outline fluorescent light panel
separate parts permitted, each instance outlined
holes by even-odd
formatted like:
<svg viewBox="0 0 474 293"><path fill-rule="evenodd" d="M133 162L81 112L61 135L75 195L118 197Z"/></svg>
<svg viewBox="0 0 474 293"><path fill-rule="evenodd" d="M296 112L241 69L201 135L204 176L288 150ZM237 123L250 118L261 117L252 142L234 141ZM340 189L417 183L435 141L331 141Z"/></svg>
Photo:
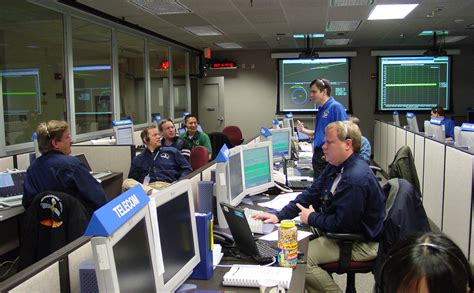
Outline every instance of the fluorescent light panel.
<svg viewBox="0 0 474 293"><path fill-rule="evenodd" d="M330 3L330 5L335 7L338 6L354 6L369 5L373 4L374 1L372 0L331 0Z"/></svg>
<svg viewBox="0 0 474 293"><path fill-rule="evenodd" d="M214 27L212 26L192 26L190 27L184 27L185 30L198 36L210 36L223 35L223 33Z"/></svg>
<svg viewBox="0 0 474 293"><path fill-rule="evenodd" d="M293 38L297 39L301 38L305 38L309 35L310 38L324 38L324 34L295 34L294 33Z"/></svg>
<svg viewBox="0 0 474 293"><path fill-rule="evenodd" d="M449 31L445 30L438 30L440 31L436 31L436 35L439 36L447 36ZM433 36L433 31L422 31L422 32L417 35L419 36Z"/></svg>
<svg viewBox="0 0 474 293"><path fill-rule="evenodd" d="M226 42L222 43L216 43L214 44L222 48L227 49L237 49L242 48L242 46L236 43L230 42Z"/></svg>
<svg viewBox="0 0 474 293"><path fill-rule="evenodd" d="M154 1L146 0L127 0L132 4L133 4L141 9L146 11L149 13L156 15L179 14L191 13L191 10L176 0L152 0Z"/></svg>
<svg viewBox="0 0 474 293"><path fill-rule="evenodd" d="M326 28L326 31L331 32L339 32L356 31L359 26L361 22L360 20L356 20L352 21L329 21Z"/></svg>
<svg viewBox="0 0 474 293"><path fill-rule="evenodd" d="M350 43L351 39L325 39L324 41L324 45L329 46L333 46L348 45Z"/></svg>
<svg viewBox="0 0 474 293"><path fill-rule="evenodd" d="M368 20L372 20L393 19L402 19L406 17L410 12L418 6L418 4L383 4L377 5L375 7L369 15Z"/></svg>

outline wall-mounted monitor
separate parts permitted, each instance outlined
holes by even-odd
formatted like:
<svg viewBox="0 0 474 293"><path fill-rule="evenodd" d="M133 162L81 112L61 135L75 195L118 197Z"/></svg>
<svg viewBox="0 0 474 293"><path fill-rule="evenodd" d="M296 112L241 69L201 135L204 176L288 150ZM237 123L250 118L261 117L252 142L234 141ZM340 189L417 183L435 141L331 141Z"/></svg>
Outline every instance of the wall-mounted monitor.
<svg viewBox="0 0 474 293"><path fill-rule="evenodd" d="M153 222L153 230L158 260L159 275L157 280L158 286L157 290L152 292L175 292L191 274L196 265L200 262L199 248L196 225L191 181L187 180L182 180L169 187L158 192L154 192L151 196L149 206L152 219L156 219ZM146 292L144 291L136 290L133 292Z"/></svg>
<svg viewBox="0 0 474 293"><path fill-rule="evenodd" d="M424 56L403 56L399 57L378 57L378 86L377 111L392 111L396 110L409 111L427 111L439 104L444 106L444 110L450 110L451 100L451 56L432 57Z"/></svg>
<svg viewBox="0 0 474 293"><path fill-rule="evenodd" d="M91 240L96 261L96 272L98 284L100 292L158 292L158 268L156 252L154 243L152 227L152 220L148 208L143 208L111 235L107 237L95 237Z"/></svg>
<svg viewBox="0 0 474 293"><path fill-rule="evenodd" d="M316 112L316 106L311 100L309 84L315 79L322 78L328 79L331 83L332 87L332 96L343 105L346 109L350 111L350 69L349 58L316 58L314 59L278 59L278 66L279 75L278 84L278 92L277 111L280 113L290 112L297 113L305 113Z"/></svg>
<svg viewBox="0 0 474 293"><path fill-rule="evenodd" d="M250 195L259 193L265 191L274 185L273 178L273 163L272 146L270 141L267 141L254 144L249 144L243 147L242 156L244 176L245 193Z"/></svg>

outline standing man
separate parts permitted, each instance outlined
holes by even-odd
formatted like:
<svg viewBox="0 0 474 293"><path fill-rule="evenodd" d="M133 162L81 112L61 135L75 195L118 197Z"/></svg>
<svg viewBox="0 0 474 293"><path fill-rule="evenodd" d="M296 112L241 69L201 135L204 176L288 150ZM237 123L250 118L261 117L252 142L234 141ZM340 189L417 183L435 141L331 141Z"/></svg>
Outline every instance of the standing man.
<svg viewBox="0 0 474 293"><path fill-rule="evenodd" d="M325 142L323 146L324 155L329 164L315 181L311 187L305 190L279 212L272 214L265 213L254 216L254 218L261 219L268 223L275 223L284 219L291 219L299 215L302 223L307 224L323 232L344 233L359 233L364 235L367 241L354 243L352 254L352 259L356 261L366 261L376 258L378 246L376 241L383 229L384 209L384 195L380 185L366 162L361 159L358 153L361 143L361 134L359 128L354 123L337 121L328 125L325 130ZM340 289L328 273L318 265L339 261L339 248L337 240L333 240L321 235L309 243L307 268L306 269L306 289L310 292L340 292Z"/></svg>
<svg viewBox="0 0 474 293"><path fill-rule="evenodd" d="M77 198L91 214L98 208L105 204L107 200L104 192L101 186L79 159L70 155L72 142L68 124L64 121L52 120L48 122L40 124L37 129L37 137L39 149L42 155L33 162L28 169L24 183L24 190L22 203L26 210L30 205L34 197L44 191L57 191L69 194Z"/></svg>
<svg viewBox="0 0 474 293"><path fill-rule="evenodd" d="M431 111L431 118L440 118L441 120L441 125L444 125L445 129L445 132L446 140L451 141L455 140L454 139L454 132L455 122L449 118L445 117L445 112L442 106L441 105L437 105L437 106L432 108Z"/></svg>
<svg viewBox="0 0 474 293"><path fill-rule="evenodd" d="M162 146L173 147L179 150L184 157L189 161L190 161L191 148L185 140L178 136L176 136L176 130L173 121L170 119L161 120L158 126L159 127L160 135L162 136L161 143Z"/></svg>
<svg viewBox="0 0 474 293"><path fill-rule="evenodd" d="M134 158L131 165L128 177L122 184L122 189L126 190L131 188L138 184L142 184L143 189L150 195L154 189L162 189L192 172L191 165L177 149L173 147L162 147L158 130L155 126L148 126L140 134L142 140L146 147L144 152Z"/></svg>
<svg viewBox="0 0 474 293"><path fill-rule="evenodd" d="M310 87L311 99L318 107L318 111L316 115L314 130L309 130L304 128L304 124L299 121L297 123L298 131L313 137L313 149L314 147L312 162L315 180L320 175L327 163L324 157L322 147L324 143L325 131L326 126L332 122L337 121L344 121L349 119L345 111L344 106L337 101L331 96L332 88L329 80L325 79L316 79L311 82Z"/></svg>
<svg viewBox="0 0 474 293"><path fill-rule="evenodd" d="M207 148L209 155L209 161L212 156L212 149L209 137L206 133L197 130L198 125L198 121L196 116L192 114L185 115L185 118L186 132L180 136L191 146L191 149L197 146L203 146Z"/></svg>

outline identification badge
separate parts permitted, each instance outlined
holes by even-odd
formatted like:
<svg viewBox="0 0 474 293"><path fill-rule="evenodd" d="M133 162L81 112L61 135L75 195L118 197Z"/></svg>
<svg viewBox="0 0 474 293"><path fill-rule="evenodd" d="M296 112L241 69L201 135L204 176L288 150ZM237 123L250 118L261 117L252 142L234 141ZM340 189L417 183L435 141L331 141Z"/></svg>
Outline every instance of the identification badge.
<svg viewBox="0 0 474 293"><path fill-rule="evenodd" d="M146 175L144 179L143 182L144 185L148 185L150 182L150 177L148 174L147 177Z"/></svg>

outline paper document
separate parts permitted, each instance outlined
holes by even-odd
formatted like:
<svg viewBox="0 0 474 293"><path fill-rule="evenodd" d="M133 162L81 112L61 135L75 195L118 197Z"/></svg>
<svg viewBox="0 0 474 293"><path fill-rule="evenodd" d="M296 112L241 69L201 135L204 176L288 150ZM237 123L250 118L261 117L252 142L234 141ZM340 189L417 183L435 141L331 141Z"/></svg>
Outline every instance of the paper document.
<svg viewBox="0 0 474 293"><path fill-rule="evenodd" d="M291 201L295 199L301 192L294 192L290 193L287 193L278 195L277 197L270 201L265 202L257 204L261 206L279 211L280 210L284 207Z"/></svg>
<svg viewBox="0 0 474 293"><path fill-rule="evenodd" d="M306 152L312 152L313 150L313 145L309 143L300 143L299 145L301 149L301 151Z"/></svg>
<svg viewBox="0 0 474 293"><path fill-rule="evenodd" d="M312 158L313 155L312 151L305 151L303 152L299 152L298 154L300 158Z"/></svg>
<svg viewBox="0 0 474 293"><path fill-rule="evenodd" d="M263 236L258 239L269 241L278 241L278 230ZM312 232L302 231L298 230L298 234L297 239L299 241L303 239L312 235Z"/></svg>
<svg viewBox="0 0 474 293"><path fill-rule="evenodd" d="M214 244L213 251L213 265L214 269L220 262L223 256L222 250L222 246L219 244Z"/></svg>

